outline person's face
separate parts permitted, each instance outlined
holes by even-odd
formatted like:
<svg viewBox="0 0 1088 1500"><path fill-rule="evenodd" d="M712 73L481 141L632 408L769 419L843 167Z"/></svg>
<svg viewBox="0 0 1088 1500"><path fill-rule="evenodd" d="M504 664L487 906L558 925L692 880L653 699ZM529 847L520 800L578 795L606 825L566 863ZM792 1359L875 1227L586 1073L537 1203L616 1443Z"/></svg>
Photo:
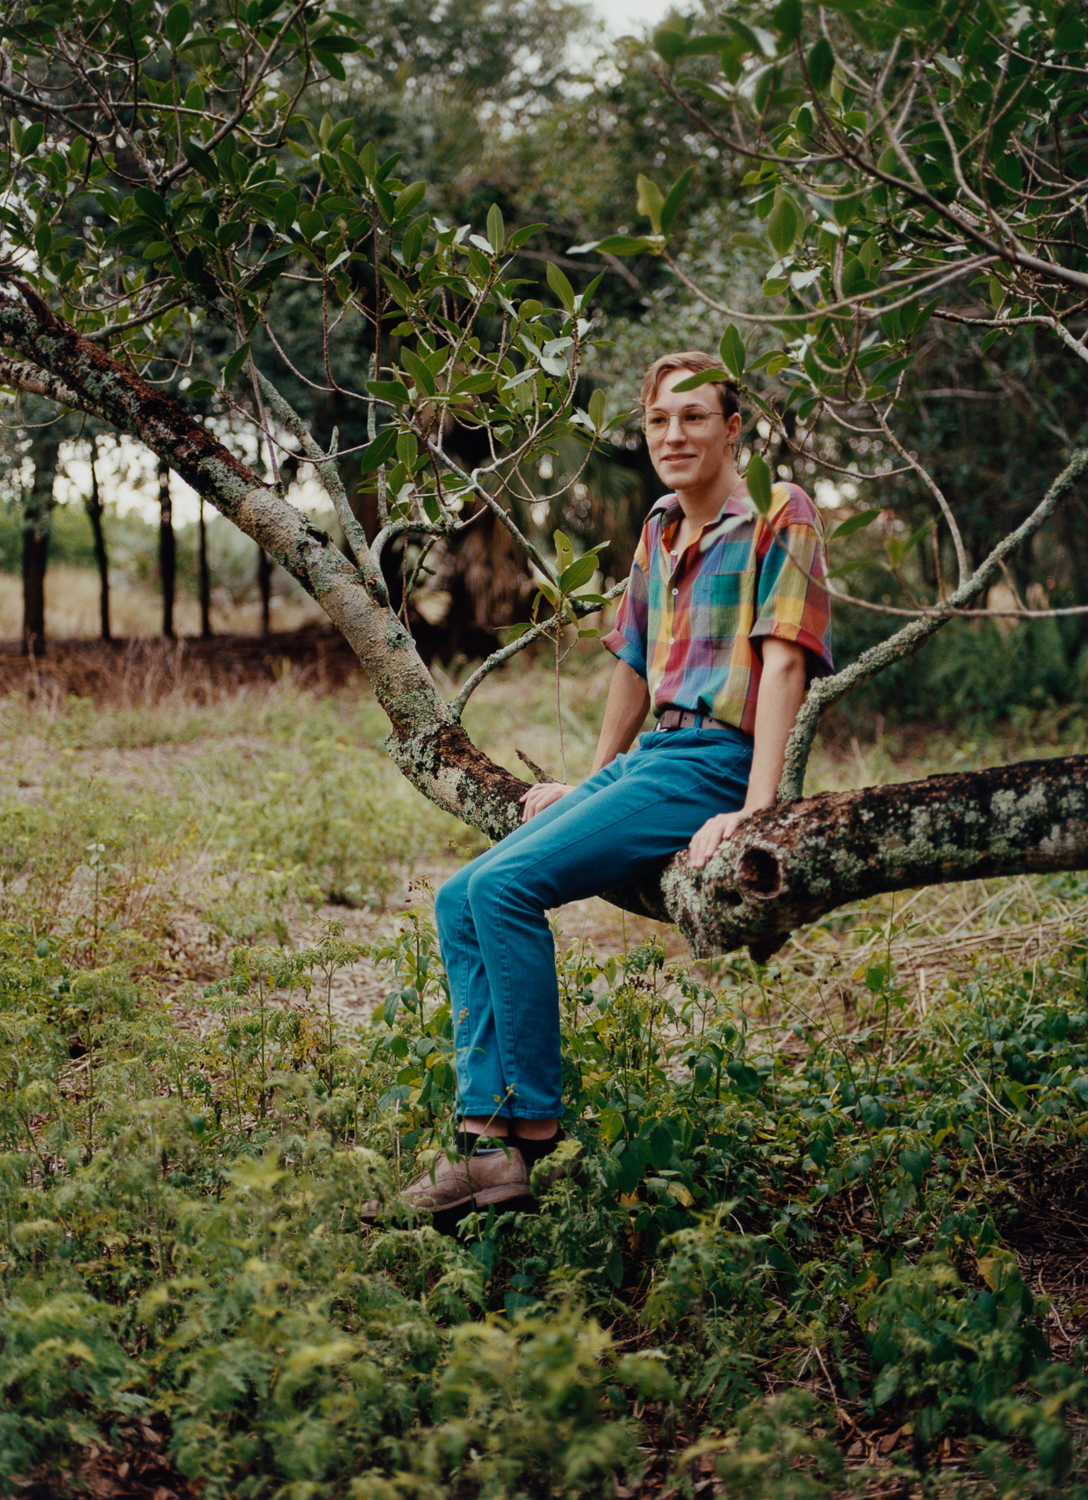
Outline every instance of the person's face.
<svg viewBox="0 0 1088 1500"><path fill-rule="evenodd" d="M681 369L664 375L642 419L651 460L660 479L674 491L714 488L718 483L727 483L734 474L732 450L741 429L740 413L724 418L716 392L709 386L678 394L674 387L691 376L691 371Z"/></svg>

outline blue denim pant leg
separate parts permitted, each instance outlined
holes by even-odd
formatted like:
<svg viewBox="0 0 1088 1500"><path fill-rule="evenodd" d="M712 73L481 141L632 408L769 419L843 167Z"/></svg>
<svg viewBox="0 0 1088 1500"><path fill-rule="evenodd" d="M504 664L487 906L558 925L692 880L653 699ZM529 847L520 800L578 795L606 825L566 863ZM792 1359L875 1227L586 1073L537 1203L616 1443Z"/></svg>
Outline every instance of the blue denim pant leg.
<svg viewBox="0 0 1088 1500"><path fill-rule="evenodd" d="M473 861L440 889L436 904L440 944L450 982L457 1048L460 1109L466 1117L556 1118L562 1110L558 988L552 934L545 914L549 908L641 878L666 862L710 816L742 806L750 773L752 742L747 736L718 730L691 730L643 736L639 745Z"/></svg>

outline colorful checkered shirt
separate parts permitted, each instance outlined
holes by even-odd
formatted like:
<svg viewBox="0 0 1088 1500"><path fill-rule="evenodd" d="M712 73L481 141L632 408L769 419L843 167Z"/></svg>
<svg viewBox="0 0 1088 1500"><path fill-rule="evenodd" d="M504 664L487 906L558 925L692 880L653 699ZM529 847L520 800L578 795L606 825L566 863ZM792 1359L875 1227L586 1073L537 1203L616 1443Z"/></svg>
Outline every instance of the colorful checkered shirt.
<svg viewBox="0 0 1088 1500"><path fill-rule="evenodd" d="M753 734L762 662L755 642L770 636L804 646L808 681L832 671L829 594L819 581L827 572L821 517L811 499L796 485L775 484L767 520L754 515L747 500L733 497L676 558L671 552L682 516L676 496L666 496L652 508L643 529L615 626L602 643L647 681L655 717L669 706L706 714Z"/></svg>

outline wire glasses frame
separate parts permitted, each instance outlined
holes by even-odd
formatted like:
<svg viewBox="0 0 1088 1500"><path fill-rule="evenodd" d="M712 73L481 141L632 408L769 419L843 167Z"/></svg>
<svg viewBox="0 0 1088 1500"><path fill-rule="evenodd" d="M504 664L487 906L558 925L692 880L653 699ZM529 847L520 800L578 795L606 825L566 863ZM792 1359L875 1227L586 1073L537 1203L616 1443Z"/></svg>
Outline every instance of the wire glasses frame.
<svg viewBox="0 0 1088 1500"><path fill-rule="evenodd" d="M725 418L721 411L710 411L703 408L692 407L683 410L677 415L684 436L695 437L702 435L706 430L708 422L715 417ZM673 415L658 411L651 411L642 415L639 425L649 441L660 441L666 436Z"/></svg>

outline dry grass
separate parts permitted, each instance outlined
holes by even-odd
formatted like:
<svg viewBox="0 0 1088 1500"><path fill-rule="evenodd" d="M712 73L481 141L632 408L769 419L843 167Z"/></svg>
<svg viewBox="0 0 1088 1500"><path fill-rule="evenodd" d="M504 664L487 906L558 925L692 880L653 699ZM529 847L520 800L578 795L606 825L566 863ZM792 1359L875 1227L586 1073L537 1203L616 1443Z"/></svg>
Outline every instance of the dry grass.
<svg viewBox="0 0 1088 1500"><path fill-rule="evenodd" d="M23 690L1 701L0 736L5 739L7 774L0 774L0 793L32 800L56 773L57 745L64 744L66 775L75 783L109 784L134 798L148 793L170 801L201 795L193 766L209 757L269 759L289 723L301 743L335 729L349 756L360 746L379 747L386 721L362 680L349 681L354 660L338 637L308 637L186 644L183 650L154 641L134 642L111 653L96 643L71 644L66 658L55 642L36 675L32 703ZM838 913L798 934L772 965L789 976L794 1005L847 1017L865 1006L864 969L889 946L915 1015L922 1015L947 987L970 976L980 956L1000 957L1028 969L1088 926L1088 902L1049 879L1023 879L938 887L879 899ZM473 698L465 717L466 728L486 754L526 776L517 749L558 777L562 772L551 670L543 657L492 675ZM1056 749L1026 737L1006 745L930 735L919 754L889 734L863 745L849 734L819 747L811 768L810 790L907 780L955 765L958 770ZM297 921L291 937L306 941L322 918L342 918L358 941L374 940L462 863L470 846L464 837L433 831L457 826L413 793L410 814L430 852L409 869L381 912L328 907ZM164 979L175 990L188 978L202 984L224 972L227 949L203 916L209 890L206 867L181 858L170 876L179 901L163 953ZM575 782L589 771L612 666L597 647L586 646L569 661L563 688L566 775ZM660 933L669 958L686 959L686 947L675 932L594 899L566 905L555 917L560 942L615 953ZM772 1025L788 1018L745 955L700 968L714 982L733 985L737 1002ZM381 998L376 975L364 965L341 981L335 1009L345 1018L359 1018ZM403 786L391 763L379 758L392 807ZM0 657L0 692L15 685L6 675L27 671L16 659Z"/></svg>
<svg viewBox="0 0 1088 1500"><path fill-rule="evenodd" d="M60 564L49 567L45 583L47 636L62 639L99 637L99 588L97 575L89 569ZM154 585L138 581L111 588L111 631L117 637L158 636L162 630L162 599ZM235 602L226 589L213 590L211 621L215 634L257 635L261 628L260 601L254 597ZM320 606L299 591L272 595L272 629L285 632L301 629L326 618ZM0 640L21 640L23 615L21 578L11 574L0 574ZM199 601L191 594L178 590L174 610L175 633L192 637L200 633Z"/></svg>

